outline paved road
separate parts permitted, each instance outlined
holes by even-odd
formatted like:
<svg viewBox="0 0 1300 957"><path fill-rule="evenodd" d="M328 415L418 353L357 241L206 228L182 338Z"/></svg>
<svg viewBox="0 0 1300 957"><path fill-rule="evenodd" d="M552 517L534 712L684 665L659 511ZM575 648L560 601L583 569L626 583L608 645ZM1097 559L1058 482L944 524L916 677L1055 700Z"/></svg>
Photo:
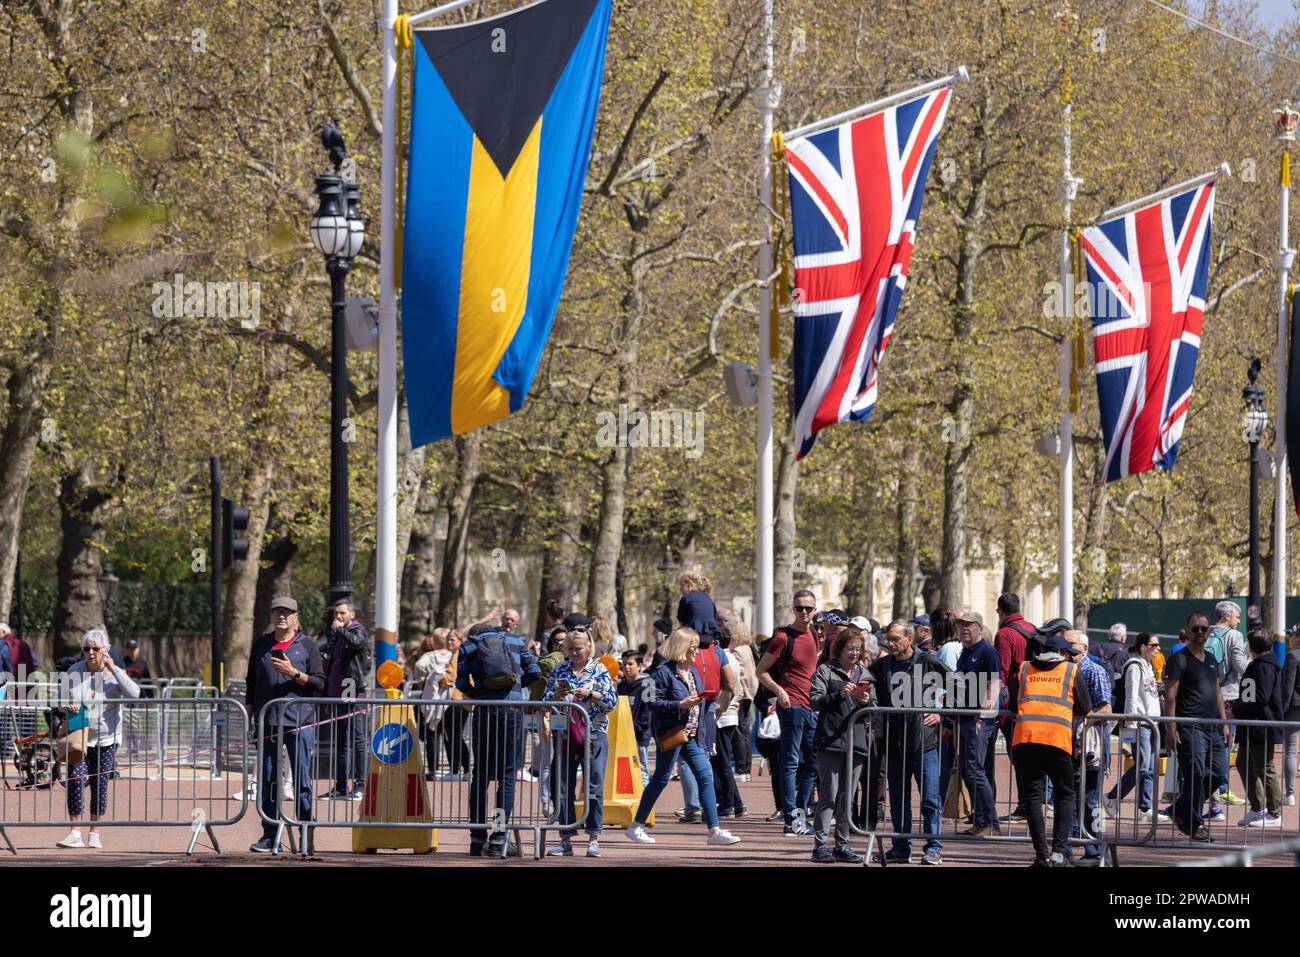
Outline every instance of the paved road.
<svg viewBox="0 0 1300 957"><path fill-rule="evenodd" d="M437 853L423 857L402 850L360 856L350 852L351 828L318 828L312 858L250 854L247 847L260 836L260 823L253 806L238 823L216 829L224 854L214 855L203 836L193 857L184 854L191 833L188 827L116 827L103 829L105 849L66 850L53 846L66 833L62 827L12 827L8 833L20 852L16 858L0 848L0 867L27 862L129 866L251 864L288 867L302 864L363 866L367 864L537 866L531 859L500 861L469 857L467 830L439 829ZM619 829L607 829L601 840L602 856L597 860L582 858L583 842L574 843L579 857L545 861L560 866L662 865L667 866L733 866L810 864L811 838L784 838L781 825L762 820L772 807L768 778L758 777L740 787L752 814L726 824L743 842L729 847L707 847L703 825L685 825L673 819L672 810L680 804L681 791L675 782L662 797L655 846L633 845ZM181 781L165 801L149 800L145 781L126 779L114 782L113 797L119 812L150 820L189 820L194 806L202 806L210 816L238 812L239 802L226 797L237 789L237 782ZM1028 844L962 838L948 839L943 852L945 867L1026 866L1034 856ZM1121 865L1170 865L1222 854L1212 845L1176 849L1120 848ZM1242 811L1233 807L1228 824L1214 826L1215 841L1277 842L1284 833L1234 826ZM36 820L62 801L63 791L24 794L22 808L26 820ZM344 820L357 805L348 803L318 803L319 815ZM459 807L466 786L438 783L439 793ZM1287 835L1296 830L1297 808L1286 808ZM1159 838L1172 841L1176 834L1168 824L1159 830ZM1293 858L1261 859L1260 864L1290 865ZM5 793L5 807L16 809L15 794ZM867 846L866 836L853 839L859 853ZM1011 836L1025 836L1023 824L1009 829ZM945 834L956 830L952 821L946 821ZM1133 833L1132 825L1120 822L1126 833ZM920 846L913 846L914 859L919 860Z"/></svg>

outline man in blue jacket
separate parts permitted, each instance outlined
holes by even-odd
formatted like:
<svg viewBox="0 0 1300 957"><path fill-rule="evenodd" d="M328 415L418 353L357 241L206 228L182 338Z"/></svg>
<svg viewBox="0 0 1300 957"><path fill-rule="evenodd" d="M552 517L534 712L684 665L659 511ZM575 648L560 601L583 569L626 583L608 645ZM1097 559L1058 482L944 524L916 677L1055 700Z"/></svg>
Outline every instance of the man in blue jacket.
<svg viewBox="0 0 1300 957"><path fill-rule="evenodd" d="M469 804L470 821L488 824L485 829L471 831L470 855L495 857L518 856L519 850L507 840L509 819L513 811L516 774L523 764L523 718L521 710L500 706L474 708L471 725L473 757ZM466 697L475 701L524 701L528 697L524 689L542 678L537 659L528 649L522 636L505 633L485 623L472 627L459 652L456 686ZM486 813L488 781L497 780L495 811L490 820Z"/></svg>

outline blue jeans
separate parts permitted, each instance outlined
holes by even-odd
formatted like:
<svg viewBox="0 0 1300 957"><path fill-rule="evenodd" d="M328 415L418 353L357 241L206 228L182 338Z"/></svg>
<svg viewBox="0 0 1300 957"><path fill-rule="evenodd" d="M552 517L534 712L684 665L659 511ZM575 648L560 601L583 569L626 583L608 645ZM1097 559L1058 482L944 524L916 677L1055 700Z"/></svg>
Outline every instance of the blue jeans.
<svg viewBox="0 0 1300 957"><path fill-rule="evenodd" d="M503 845L506 841L509 820L512 813L516 786L515 775L522 763L523 720L519 711L493 707L479 707L473 712L471 730L473 749L473 763L469 799L470 823L489 824L487 829L471 831L471 848L480 847L486 842ZM497 781L495 808L502 813L488 816L486 808L488 783L491 779Z"/></svg>
<svg viewBox="0 0 1300 957"><path fill-rule="evenodd" d="M717 809L711 769L708 755L693 737L683 745L669 751L657 750L655 771L645 788L635 816L636 823L644 825L657 800L670 781L672 768L678 758L692 769L700 789L701 806L704 822L711 829L718 825Z"/></svg>
<svg viewBox="0 0 1300 957"><path fill-rule="evenodd" d="M973 809L972 822L975 827L991 827L998 828L999 824L990 774L993 769L993 747L997 730L997 721L992 719L962 718L960 728L960 750L961 772L970 790Z"/></svg>
<svg viewBox="0 0 1300 957"><path fill-rule="evenodd" d="M1088 767L1084 774L1083 817L1086 837L1096 836L1100 828L1099 814L1100 794L1100 785L1103 769ZM1084 846L1084 858L1094 858L1102 856L1102 845L1098 843L1089 843ZM1074 827L1077 831L1077 822ZM1076 764L1076 776L1078 770Z"/></svg>
<svg viewBox="0 0 1300 957"><path fill-rule="evenodd" d="M683 796L684 810L688 812L701 809L700 798L700 788L690 766L680 759L680 753L673 763L676 765Z"/></svg>
<svg viewBox="0 0 1300 957"><path fill-rule="evenodd" d="M603 820L603 779L607 756L607 734L602 732L592 734L590 741L590 766L584 769L584 780L585 800L588 804L585 826L585 832L594 838L601 833ZM571 824L576 821L576 779L578 767L583 764L584 756L581 750L570 751L566 741L559 749L559 766L563 772L563 781L559 794L560 823ZM569 841L577 831L576 827L561 828L561 836Z"/></svg>
<svg viewBox="0 0 1300 957"><path fill-rule="evenodd" d="M649 781L648 758L648 745L638 745L638 756L643 784L643 788Z"/></svg>
<svg viewBox="0 0 1300 957"><path fill-rule="evenodd" d="M296 793L295 813L298 822L312 821L312 780L309 765L314 748L315 728L296 730L284 727L283 742L288 755ZM268 723L265 743L258 780L260 804L264 815L272 820L280 819L280 777L276 759L282 753L275 726ZM277 827L263 819L263 838L269 841L274 840Z"/></svg>
<svg viewBox="0 0 1300 957"><path fill-rule="evenodd" d="M1117 800L1122 800L1133 788L1136 783L1140 782L1139 810L1144 811L1150 810L1153 805L1153 798L1155 763L1156 754L1152 739L1152 729L1146 725L1138 725L1135 743L1134 764L1123 775L1116 789L1112 789L1109 798Z"/></svg>
<svg viewBox="0 0 1300 957"><path fill-rule="evenodd" d="M794 822L796 811L802 812L809 805L817 773L816 757L813 745L817 721L815 712L801 706L783 709L778 706L777 713L780 726L780 772L782 777L781 806L787 826Z"/></svg>
<svg viewBox="0 0 1300 957"><path fill-rule="evenodd" d="M890 758L887 768L887 776L893 830L898 833L912 833L912 805L911 782L915 779L921 792L921 811L925 835L938 835L941 831L942 823L941 819L942 807L939 794L939 756L937 747L908 757ZM907 838L893 838L893 850L902 854L911 854L911 841ZM937 836L927 836L924 850L942 850L942 843Z"/></svg>

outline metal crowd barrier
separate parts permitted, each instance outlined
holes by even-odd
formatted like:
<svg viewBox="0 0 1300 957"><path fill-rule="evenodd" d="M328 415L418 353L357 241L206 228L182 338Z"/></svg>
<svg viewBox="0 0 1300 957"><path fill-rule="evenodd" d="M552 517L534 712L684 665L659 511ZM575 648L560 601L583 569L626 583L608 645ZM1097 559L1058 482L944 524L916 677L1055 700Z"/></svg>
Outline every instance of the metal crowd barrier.
<svg viewBox="0 0 1300 957"><path fill-rule="evenodd" d="M0 835L11 852L18 854L6 830L21 827L184 827L193 831L186 852L192 854L201 833L206 832L215 851L221 852L213 827L235 824L246 814L247 758L229 775L214 773L222 764L219 737L177 733L177 729L207 725L224 728L230 740L243 740L248 734L248 714L241 703L228 699L122 699L110 701L119 711L120 742L110 760L99 748L88 748L81 762L71 767L59 759L57 743L48 733L48 720L42 712L36 732L19 737L7 762L8 773L0 790ZM17 699L0 700L0 728L15 726L35 704ZM128 730L162 725L164 712L171 711L173 735L162 739ZM69 807L70 791L80 786L84 803L81 817L73 821ZM98 787L105 797L97 820L89 820L95 806L91 796ZM101 700L90 705L97 708L110 706ZM46 707L58 703L57 697L43 702Z"/></svg>
<svg viewBox="0 0 1300 957"><path fill-rule="evenodd" d="M409 828L462 829L513 838L513 847L520 847L520 832L532 832L534 858L543 856L547 830L582 829L590 812L590 802L582 799L589 775L576 776L574 796L582 809L563 822L560 806L568 796L568 774L589 767L591 738L588 712L571 702L440 700L406 698L283 698L268 703L259 711L255 766L258 782L278 781L287 764L299 794L308 786L312 802L275 800L268 810L259 798L258 812L263 821L276 827L274 846L278 849L287 830L304 854L310 853L314 828ZM371 787L372 798L363 801L357 785L365 781L376 746L414 761L413 779L397 798L402 807L389 804L390 789ZM398 709L413 707L418 733L393 732L377 737L381 721L401 723ZM581 755L567 746L568 722L580 722L584 731ZM512 809L503 808L504 790L513 791ZM479 807L475 808L475 788L480 789ZM268 764L268 747L277 756Z"/></svg>
<svg viewBox="0 0 1300 957"><path fill-rule="evenodd" d="M1256 851L1300 837L1300 810L1282 803L1281 763L1283 744L1273 745L1270 759L1263 750L1241 746L1243 728L1300 731L1300 723L1143 716L1102 712L1080 718L1075 727L1073 766L1075 809L1070 844L1103 863L1118 864L1119 847ZM979 842L1010 844L1031 843L1027 820L1020 807L1020 788L1010 752L1011 713L974 709L907 707L867 707L853 717L854 726L866 724L867 754L844 753L841 781L856 781L848 833L868 837L866 862L891 863L884 846L909 842L913 858L921 845ZM979 761L992 787L997 829L977 836L964 833L972 819L955 819L946 806L952 775L962 775L963 719L994 720L997 726ZM1176 759L1170 754L1162 775L1160 744L1172 724L1221 742L1224 724L1234 726L1237 746L1227 753L1226 774L1222 750L1207 764L1207 774L1178 776ZM1196 804L1207 815L1222 784L1249 795L1245 781L1254 781L1262 815L1248 817L1250 806L1221 803L1222 815L1205 819L1211 841L1194 840L1190 828L1180 830L1167 813ZM937 746L912 758L916 718L929 714L940 716ZM1188 805L1162 799L1161 777L1172 778L1171 793L1189 788ZM1262 816L1271 809L1265 788L1270 766L1276 781L1272 809L1278 812L1276 824ZM1043 806L1046 839L1052 843L1053 802L1049 791ZM966 790L973 811L975 796Z"/></svg>
<svg viewBox="0 0 1300 957"><path fill-rule="evenodd" d="M929 845L941 851L944 844L981 842L1022 845L1032 843L1026 818L1014 815L1020 803L1019 787L1009 752L1012 712L969 708L871 707L856 712L851 725L866 724L867 755L857 755L845 750L842 780L853 780L854 764L858 765L857 786L848 828L849 834L868 837L864 863L891 863L888 853L908 842L913 860ZM963 735L971 734L963 719L994 723L979 761L993 792L992 815L997 830L978 836L964 833L973 826L975 795L965 788L972 815L959 818L949 813L949 789L955 775L962 778ZM1074 768L1076 807L1072 846L1098 845L1100 836L1092 829L1083 829L1088 765L1076 761ZM937 714L936 746L925 751L917 747L914 719ZM1049 844L1053 825L1052 801L1046 800L1044 823Z"/></svg>
<svg viewBox="0 0 1300 957"><path fill-rule="evenodd" d="M1300 730L1300 722L1266 722L1257 720L1127 715L1093 715L1086 719L1088 726L1114 726L1116 722L1141 721L1149 727L1158 752L1152 770L1152 821L1135 823L1137 804L1133 801L1121 803L1108 825L1107 843L1116 847L1131 846L1256 851L1300 838L1300 809L1282 804L1285 787L1281 765L1286 735ZM1270 747L1247 747L1243 729L1279 730L1285 740ZM1189 827L1178 829L1173 817L1202 818L1211 841L1194 840ZM1191 733L1209 742L1205 761L1188 761ZM1108 795L1124 771L1113 761L1102 792ZM1218 798L1221 789L1244 795L1247 803L1234 805ZM1169 728L1178 727L1180 736L1188 739L1180 749L1170 747ZM1141 766L1133 776L1133 795L1141 794ZM1121 730L1121 744L1146 752L1142 741L1123 742L1126 732ZM1269 801L1267 781L1275 782L1275 801ZM1254 814L1251 804L1257 802L1266 818ZM1230 728L1229 745L1224 743L1223 728ZM1188 773L1189 768L1202 767L1204 773ZM1125 757L1125 763L1132 763L1132 750ZM1277 811L1275 824L1269 810ZM1135 814L1123 813L1131 805Z"/></svg>

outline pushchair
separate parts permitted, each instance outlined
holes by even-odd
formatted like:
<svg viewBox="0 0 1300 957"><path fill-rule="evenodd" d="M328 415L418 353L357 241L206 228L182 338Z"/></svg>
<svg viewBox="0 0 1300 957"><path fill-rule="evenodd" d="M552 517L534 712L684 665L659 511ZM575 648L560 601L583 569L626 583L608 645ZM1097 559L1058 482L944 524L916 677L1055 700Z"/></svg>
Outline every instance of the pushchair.
<svg viewBox="0 0 1300 957"><path fill-rule="evenodd" d="M56 707L45 711L47 731L14 740L13 761L19 777L18 787L24 789L48 789L63 778L63 762L60 757L56 741L68 734L68 714L66 708Z"/></svg>

